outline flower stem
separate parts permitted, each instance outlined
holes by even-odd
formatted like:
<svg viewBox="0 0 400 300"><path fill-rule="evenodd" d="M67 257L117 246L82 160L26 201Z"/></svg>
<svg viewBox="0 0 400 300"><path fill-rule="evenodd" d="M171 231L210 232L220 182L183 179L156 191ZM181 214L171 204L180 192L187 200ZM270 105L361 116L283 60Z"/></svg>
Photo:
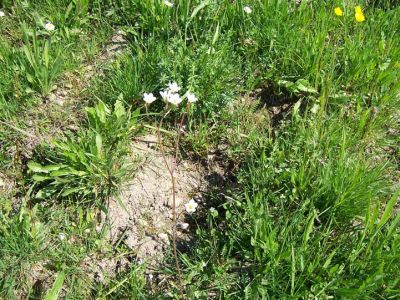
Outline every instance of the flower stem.
<svg viewBox="0 0 400 300"><path fill-rule="evenodd" d="M177 153L176 153L179 149L179 138L180 134L178 131L177 144L176 142L175 154L172 166L169 165L166 156L164 147L162 143L161 136L161 129L164 119L168 113L163 116L160 122L157 132L158 141L163 159L171 178L172 188L172 196L173 204L172 202L173 225L173 233L172 237L173 241L173 253L175 261L176 269L178 274L178 278L179 284L182 290L184 288L182 280L181 270L179 265L179 261L177 251L177 238L176 229L177 223L176 200L176 185L174 173L176 167L177 161ZM183 121L183 117L182 116L181 125Z"/></svg>

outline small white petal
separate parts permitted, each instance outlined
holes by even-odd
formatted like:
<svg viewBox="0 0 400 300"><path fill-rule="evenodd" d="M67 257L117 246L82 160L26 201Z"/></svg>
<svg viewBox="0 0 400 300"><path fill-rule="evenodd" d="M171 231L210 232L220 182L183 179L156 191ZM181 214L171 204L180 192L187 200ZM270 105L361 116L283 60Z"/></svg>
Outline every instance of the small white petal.
<svg viewBox="0 0 400 300"><path fill-rule="evenodd" d="M66 237L64 233L60 233L58 236L58 237L61 241L65 240Z"/></svg>
<svg viewBox="0 0 400 300"><path fill-rule="evenodd" d="M171 2L166 0L164 2L165 5L169 7L173 7L175 5Z"/></svg>

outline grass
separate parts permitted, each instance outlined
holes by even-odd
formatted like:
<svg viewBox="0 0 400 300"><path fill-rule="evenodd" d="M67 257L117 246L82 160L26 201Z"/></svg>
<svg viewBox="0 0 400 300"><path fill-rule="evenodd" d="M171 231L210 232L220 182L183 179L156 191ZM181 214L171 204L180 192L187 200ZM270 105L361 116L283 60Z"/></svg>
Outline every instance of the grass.
<svg viewBox="0 0 400 300"><path fill-rule="evenodd" d="M0 8L6 15L0 18L0 236L0 298L9 299L151 299L397 299L400 295L399 269L400 261L399 169L400 57L400 10L395 1L280 1L276 0L228 1L175 0L171 8L165 1L41 0L37 1L2 1ZM136 262L131 251L121 243L112 246L99 228L98 212L106 212L108 198L118 195L123 183L131 178L136 163L130 160L131 142L142 127L158 127L164 106L159 100L144 108L142 94L151 92L160 99L159 91L172 81L177 81L183 95L188 89L200 99L189 109L179 150L181 155L204 162L217 153L230 178L216 188L211 188L202 195L206 200L190 218L193 246L178 255L181 276L174 266L172 251L168 251L165 261L152 270L156 278L148 277L148 266ZM131 259L128 268L105 280L96 280L85 263L89 257L100 260L124 257ZM95 64L114 32L122 29L128 45L117 58ZM173 110L163 121L162 132L172 139L177 128L174 121L186 112L183 104ZM70 102L60 108L50 96L66 84L67 79L73 82ZM358 23L354 17L355 5L361 5L366 21ZM94 76L86 77L83 73L87 65L94 66ZM56 26L54 32L43 28L48 20ZM341 7L345 15L335 16L334 7ZM245 6L251 7L251 14L244 11Z"/></svg>

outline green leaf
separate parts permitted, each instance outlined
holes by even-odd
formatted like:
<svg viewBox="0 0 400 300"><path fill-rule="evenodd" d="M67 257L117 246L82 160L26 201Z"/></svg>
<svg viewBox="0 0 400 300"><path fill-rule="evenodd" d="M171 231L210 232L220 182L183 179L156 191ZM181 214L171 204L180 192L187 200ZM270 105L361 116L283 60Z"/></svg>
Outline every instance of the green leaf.
<svg viewBox="0 0 400 300"><path fill-rule="evenodd" d="M117 100L114 107L114 112L115 116L119 119L127 114L126 113L123 103L122 102L122 101Z"/></svg>
<svg viewBox="0 0 400 300"><path fill-rule="evenodd" d="M52 171L50 174L50 176L55 177L64 176L73 175L73 171L72 173L71 171L67 169L62 169L64 170L60 170Z"/></svg>
<svg viewBox="0 0 400 300"><path fill-rule="evenodd" d="M74 175L81 176L86 175L86 172L82 171L78 171L73 169L64 169L62 170L57 170L50 173L50 176L57 177L63 176Z"/></svg>
<svg viewBox="0 0 400 300"><path fill-rule="evenodd" d="M30 83L34 83L34 78L31 74L27 72L26 75L27 81Z"/></svg>
<svg viewBox="0 0 400 300"><path fill-rule="evenodd" d="M216 30L213 37L212 44L213 46L217 41L219 36L219 32L220 26L218 22L216 29Z"/></svg>
<svg viewBox="0 0 400 300"><path fill-rule="evenodd" d="M32 178L34 181L41 182L51 179L51 177L39 175L33 175Z"/></svg>
<svg viewBox="0 0 400 300"><path fill-rule="evenodd" d="M49 42L47 39L44 45L43 57L45 64L46 68L50 67L49 66L50 61L49 52Z"/></svg>
<svg viewBox="0 0 400 300"><path fill-rule="evenodd" d="M308 223L305 231L303 237L303 247L306 247L308 241L310 237L311 232L313 231L315 218L316 218L317 214L315 210L315 208L312 213L311 212L308 219Z"/></svg>
<svg viewBox="0 0 400 300"><path fill-rule="evenodd" d="M317 93L317 90L311 86L309 82L307 80L303 79L300 79L296 81L296 86L297 90L304 92L310 93L314 94Z"/></svg>
<svg viewBox="0 0 400 300"><path fill-rule="evenodd" d="M84 188L78 187L74 187L76 188L70 188L65 190L62 194L63 197L67 196L74 193L81 191Z"/></svg>
<svg viewBox="0 0 400 300"><path fill-rule="evenodd" d="M58 273L57 277L51 289L51 290L48 291L44 299L47 300L57 300L58 298L58 296L62 288L65 278L65 273L63 272L59 272L61 273Z"/></svg>
<svg viewBox="0 0 400 300"><path fill-rule="evenodd" d="M202 2L197 6L196 6L192 13L190 17L191 19L195 17L199 12L201 10L205 7L210 4L210 0L206 0Z"/></svg>
<svg viewBox="0 0 400 300"><path fill-rule="evenodd" d="M53 194L54 192L53 190L44 188L45 189L42 189L37 192L35 197L38 199L43 199L47 198Z"/></svg>
<svg viewBox="0 0 400 300"><path fill-rule="evenodd" d="M328 257L323 266L323 269L327 269L329 265L330 265L333 258L336 253L337 249L335 249Z"/></svg>
<svg viewBox="0 0 400 300"><path fill-rule="evenodd" d="M48 170L43 166L38 163L32 161L27 164L29 165L27 165L30 170L34 172L45 173L49 173L49 170Z"/></svg>
<svg viewBox="0 0 400 300"><path fill-rule="evenodd" d="M28 60L32 67L36 66L35 65L33 58L33 56L31 52L27 46L25 45L24 44L23 49L25 54Z"/></svg>
<svg viewBox="0 0 400 300"><path fill-rule="evenodd" d="M295 104L293 108L293 115L297 115L298 112L302 102L301 98L300 100L298 100Z"/></svg>
<svg viewBox="0 0 400 300"><path fill-rule="evenodd" d="M104 157L103 156L103 149L102 138L100 134L98 133L96 133L96 140L97 156L100 158Z"/></svg>
<svg viewBox="0 0 400 300"><path fill-rule="evenodd" d="M383 214L382 215L382 216L379 223L378 224L378 228L382 228L383 224L384 226L391 216L398 199L399 193L400 195L400 190L398 190L391 198L387 204Z"/></svg>
<svg viewBox="0 0 400 300"><path fill-rule="evenodd" d="M96 116L99 121L104 124L106 123L106 113L108 109L107 108L105 104L101 101L99 101L95 108L96 112Z"/></svg>

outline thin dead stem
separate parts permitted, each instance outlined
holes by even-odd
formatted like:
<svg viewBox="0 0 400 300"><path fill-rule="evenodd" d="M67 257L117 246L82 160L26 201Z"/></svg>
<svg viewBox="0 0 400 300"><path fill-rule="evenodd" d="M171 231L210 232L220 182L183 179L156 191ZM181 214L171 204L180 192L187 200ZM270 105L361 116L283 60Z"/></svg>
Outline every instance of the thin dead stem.
<svg viewBox="0 0 400 300"><path fill-rule="evenodd" d="M167 161L165 150L161 138L161 130L164 119L169 113L168 111L162 118L159 124L157 132L158 141L163 159L171 178L172 188L172 196L173 204L172 202L173 225L173 233L172 237L173 241L173 251L175 262L176 268L178 275L179 284L182 290L184 288L181 271L179 264L177 249L177 234L176 230L177 224L176 198L176 183L174 173L177 166L177 162L181 129L183 125L185 114L182 115L181 119L179 124L177 137L175 147L175 152L173 161L172 166L168 164L168 159Z"/></svg>

